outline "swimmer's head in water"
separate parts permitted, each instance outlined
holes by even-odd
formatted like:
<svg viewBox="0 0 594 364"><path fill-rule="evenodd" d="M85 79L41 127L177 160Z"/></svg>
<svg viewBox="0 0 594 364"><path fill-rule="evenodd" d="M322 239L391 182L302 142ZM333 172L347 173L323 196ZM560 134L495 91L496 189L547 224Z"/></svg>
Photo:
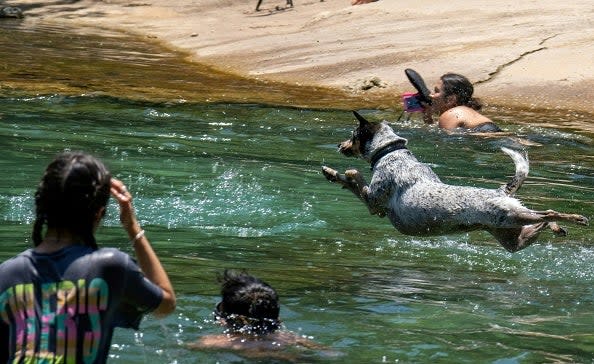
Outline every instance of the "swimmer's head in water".
<svg viewBox="0 0 594 364"><path fill-rule="evenodd" d="M243 272L239 273L226 270L222 278L222 290L221 288L222 301L216 306L215 313L215 317L222 320L230 331L244 334L261 335L271 333L277 330L280 326L279 315L280 309L278 296L275 290L268 284L255 277Z"/></svg>
<svg viewBox="0 0 594 364"><path fill-rule="evenodd" d="M440 77L442 84L442 89L443 97L446 98L451 95L456 96L456 105L462 105L470 107L476 110L480 110L482 106L479 100L475 98L473 98L474 88L471 82L464 76L453 73L446 73Z"/></svg>

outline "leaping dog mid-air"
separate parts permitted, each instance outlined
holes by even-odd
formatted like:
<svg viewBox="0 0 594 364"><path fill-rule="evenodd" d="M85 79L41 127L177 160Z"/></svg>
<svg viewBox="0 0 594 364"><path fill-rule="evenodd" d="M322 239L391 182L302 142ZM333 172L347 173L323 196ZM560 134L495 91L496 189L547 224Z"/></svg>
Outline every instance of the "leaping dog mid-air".
<svg viewBox="0 0 594 364"><path fill-rule="evenodd" d="M346 156L358 156L369 162L373 171L371 181L368 185L360 172L354 169L348 170L342 174L326 165L321 168L328 181L340 184L361 199L371 213L382 217L387 216L398 231L407 235L422 236L439 235L477 230L485 230L492 234L504 248L511 252L519 251L533 243L541 231L548 227L556 234L563 236L567 233L555 222L565 221L588 226L588 219L582 215L561 213L553 210L535 211L525 207L514 195L528 175L528 160L521 153L505 148L501 149L514 160L516 171L514 177L507 185L494 189L450 185L442 183L439 178L426 164L419 162L407 147L407 140L397 135L386 122L371 123L354 111L360 124L352 134L352 138L339 144L339 151Z"/></svg>

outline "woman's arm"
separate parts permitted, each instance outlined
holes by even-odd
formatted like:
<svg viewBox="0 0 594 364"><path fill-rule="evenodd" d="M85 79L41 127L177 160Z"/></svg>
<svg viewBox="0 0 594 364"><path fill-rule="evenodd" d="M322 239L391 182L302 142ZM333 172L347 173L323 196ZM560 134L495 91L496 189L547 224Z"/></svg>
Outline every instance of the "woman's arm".
<svg viewBox="0 0 594 364"><path fill-rule="evenodd" d="M132 203L132 197L122 182L112 177L111 184L111 195L118 201L120 208L120 220L130 239L134 247L136 257L139 267L147 278L163 290L163 299L161 303L153 312L156 316L162 317L169 314L174 311L176 304L176 298L174 290L168 276L155 252L140 226L136 218Z"/></svg>
<svg viewBox="0 0 594 364"><path fill-rule="evenodd" d="M423 107L423 120L425 124L433 124L434 122L432 114L433 114L433 109L431 105L427 103L423 102L421 102L421 104Z"/></svg>

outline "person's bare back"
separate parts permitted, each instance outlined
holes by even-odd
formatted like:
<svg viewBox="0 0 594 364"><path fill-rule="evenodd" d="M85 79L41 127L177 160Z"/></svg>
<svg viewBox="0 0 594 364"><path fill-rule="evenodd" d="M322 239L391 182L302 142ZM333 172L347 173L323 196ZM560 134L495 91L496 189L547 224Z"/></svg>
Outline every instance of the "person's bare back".
<svg viewBox="0 0 594 364"><path fill-rule="evenodd" d="M193 343L188 344L188 348L197 350L220 351L232 351L244 357L251 358L262 358L281 359L291 361L296 361L300 357L299 353L305 350L324 350L323 346L289 331L278 331L262 336L244 335L232 333L233 334L225 334L209 335L202 337Z"/></svg>

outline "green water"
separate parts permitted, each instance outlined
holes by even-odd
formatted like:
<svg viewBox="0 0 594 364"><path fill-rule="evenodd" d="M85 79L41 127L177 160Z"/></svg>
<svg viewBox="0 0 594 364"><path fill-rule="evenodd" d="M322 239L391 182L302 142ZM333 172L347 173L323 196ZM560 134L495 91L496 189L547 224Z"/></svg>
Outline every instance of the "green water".
<svg viewBox="0 0 594 364"><path fill-rule="evenodd" d="M100 157L133 193L140 220L170 274L178 294L178 311L164 320L145 319L140 332L117 330L113 341L111 363L255 363L264 361L244 359L234 353L189 351L184 345L204 335L222 332L212 321L212 311L220 295L215 276L225 268L245 269L273 285L280 293L284 326L342 354L330 359L321 352L310 352L298 362L383 363L480 363L592 362L594 358L594 250L591 227L568 226L569 236L560 239L545 231L537 244L511 255L484 232L429 238L407 237L396 232L386 219L374 218L353 195L326 181L319 171L323 163L341 170L355 166L369 176L368 166L362 160L348 159L336 153L336 144L349 136L355 122L350 112L262 106L257 104L153 103L98 96L25 96L12 93L0 98L0 164L4 173L0 182L0 261L29 247L34 191L43 169L56 153L65 149L84 150ZM513 162L499 150L501 146L527 150L531 161L531 175L518 194L525 204L536 209L554 209L594 216L594 134L576 129L550 127L550 116L502 112L497 122L517 137L488 138L464 135L450 135L415 121L394 122L399 113L363 110L371 120L388 119L399 134L409 139L409 148L448 183L497 188L513 175ZM98 235L99 244L129 250L113 201Z"/></svg>
<svg viewBox="0 0 594 364"><path fill-rule="evenodd" d="M55 153L65 148L88 151L104 159L115 175L125 181L136 197L136 206L142 223L169 271L179 295L178 313L162 322L147 318L141 334L120 330L114 339L113 362L145 362L157 355L164 362L234 362L239 359L230 353L206 353L186 350L183 345L205 334L221 332L210 320L218 295L216 274L224 268L244 268L268 281L280 292L285 326L345 354L340 362L478 362L590 361L594 347L594 288L594 254L590 228L569 226L569 237L560 240L545 231L539 243L514 255L506 252L485 232L434 238L418 238L399 235L385 219L369 216L363 205L350 194L325 181L319 170L323 163L342 169L356 167L368 172L363 161L346 159L334 151L337 142L349 136L354 120L348 112L287 109L248 105L173 105L133 103L108 98L54 97L0 98L3 178L0 182L1 259L5 259L30 245L33 192L42 170ZM542 146L527 147L532 163L531 176L519 194L528 206L576 212L593 216L594 167L590 135L509 125L503 126ZM397 131L410 140L410 149L450 183L497 187L513 174L513 163L497 149L502 146L520 148L517 141L509 138L489 139L447 134L410 122L393 124ZM98 233L101 245L113 245L127 251L126 238L118 226L116 207L111 205L105 224ZM368 111L367 116L376 120L395 115Z"/></svg>

